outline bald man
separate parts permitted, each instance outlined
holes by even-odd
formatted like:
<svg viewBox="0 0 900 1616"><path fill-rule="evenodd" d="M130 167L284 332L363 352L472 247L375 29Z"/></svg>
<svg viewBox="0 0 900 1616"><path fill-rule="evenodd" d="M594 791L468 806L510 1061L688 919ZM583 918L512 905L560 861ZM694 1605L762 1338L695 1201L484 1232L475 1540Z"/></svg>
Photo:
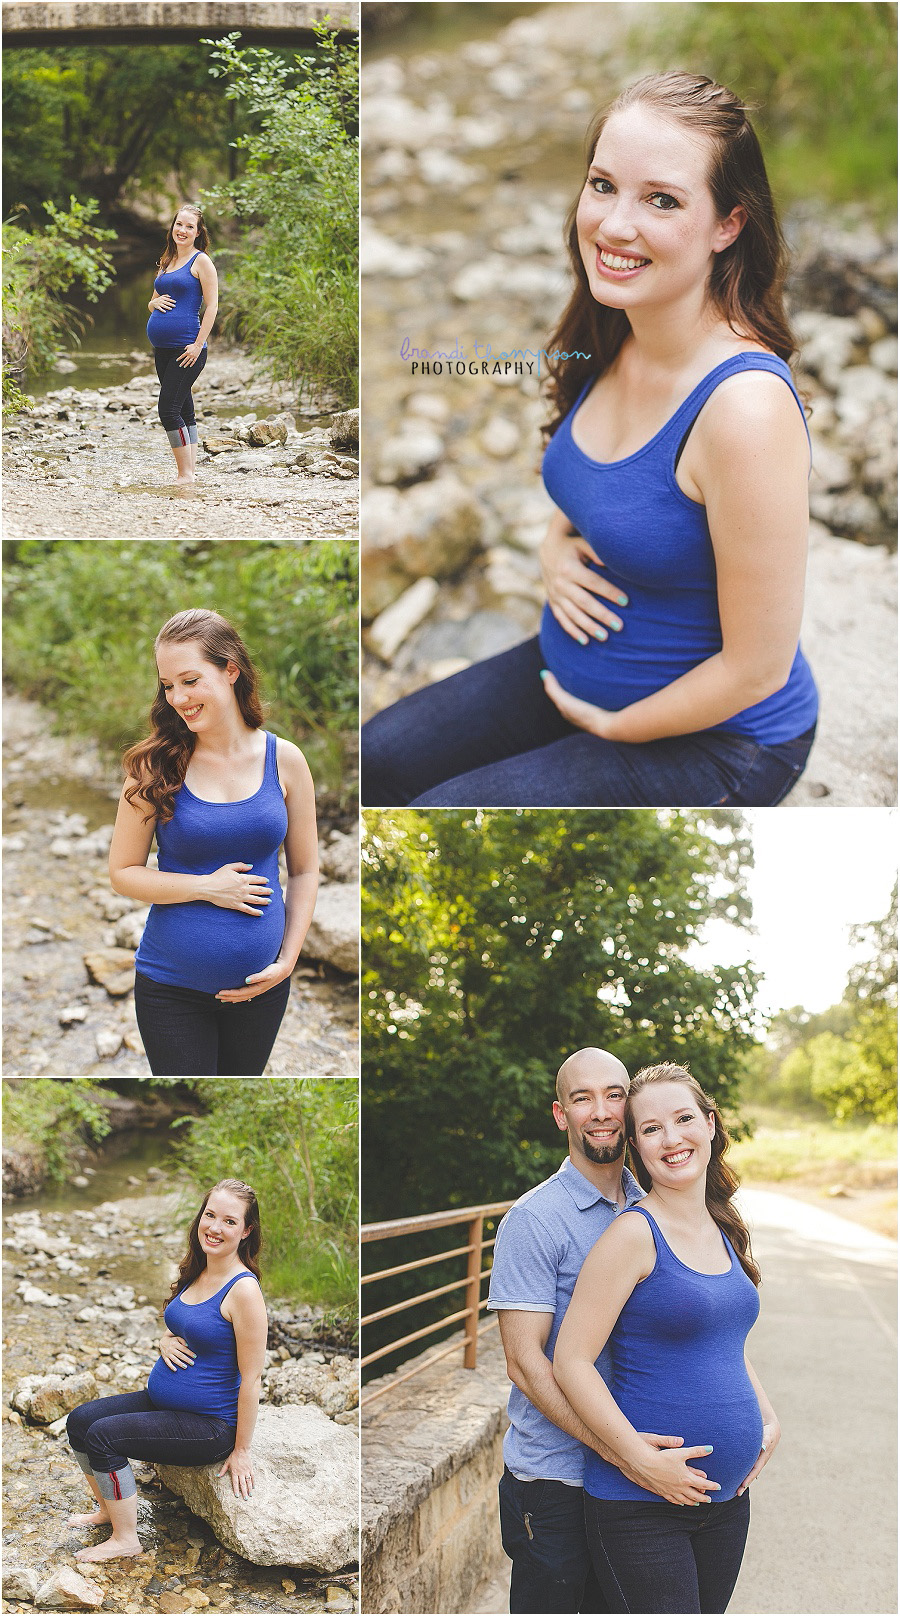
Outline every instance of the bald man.
<svg viewBox="0 0 900 1616"><path fill-rule="evenodd" d="M505 1470L499 1487L503 1549L512 1561L510 1611L514 1613L592 1613L610 1611L592 1570L584 1525L582 1479L587 1445L617 1464L614 1453L587 1429L557 1386L551 1367L555 1342L581 1267L593 1245L616 1217L642 1197L643 1191L624 1165L624 1114L629 1078L623 1063L607 1051L588 1047L568 1057L558 1072L553 1113L558 1129L568 1135L568 1154L557 1173L522 1196L504 1217L497 1233L488 1307L497 1312L512 1387L508 1403L509 1425L504 1441ZM652 1437L657 1448L680 1446L680 1437ZM650 1472L632 1478L654 1491L658 1486ZM597 1365L608 1380L607 1347Z"/></svg>

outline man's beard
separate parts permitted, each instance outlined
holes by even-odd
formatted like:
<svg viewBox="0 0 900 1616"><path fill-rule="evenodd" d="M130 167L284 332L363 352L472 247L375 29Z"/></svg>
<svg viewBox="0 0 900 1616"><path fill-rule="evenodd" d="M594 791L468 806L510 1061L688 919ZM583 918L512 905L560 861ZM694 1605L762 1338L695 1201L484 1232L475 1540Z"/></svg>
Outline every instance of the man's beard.
<svg viewBox="0 0 900 1616"><path fill-rule="evenodd" d="M603 1146L595 1146L583 1135L581 1141L583 1150L588 1160L597 1165L610 1165L621 1159L624 1154L624 1139L620 1133L615 1141Z"/></svg>

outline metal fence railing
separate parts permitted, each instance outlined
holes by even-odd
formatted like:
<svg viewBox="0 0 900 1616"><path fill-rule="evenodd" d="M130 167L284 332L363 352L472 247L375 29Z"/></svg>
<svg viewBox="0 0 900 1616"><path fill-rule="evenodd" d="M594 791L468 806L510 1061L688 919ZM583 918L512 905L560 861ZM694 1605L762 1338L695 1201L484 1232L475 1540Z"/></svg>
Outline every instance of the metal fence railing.
<svg viewBox="0 0 900 1616"><path fill-rule="evenodd" d="M361 1275L361 1285L371 1285L406 1273L464 1257L466 1262L465 1276L367 1313L360 1319L362 1329L426 1303L462 1290L464 1306L362 1355L362 1368L455 1324L462 1324L462 1340L456 1339L362 1398L363 1408L414 1375L463 1349L463 1368L475 1369L479 1337L497 1322L493 1319L479 1325L479 1316L486 1307L488 1298L481 1298L481 1284L490 1275L491 1267L482 1268L482 1253L493 1248L495 1236L484 1239L484 1219L499 1219L513 1204L510 1200L361 1226L360 1241L367 1243L426 1233L463 1224L467 1226L466 1244Z"/></svg>

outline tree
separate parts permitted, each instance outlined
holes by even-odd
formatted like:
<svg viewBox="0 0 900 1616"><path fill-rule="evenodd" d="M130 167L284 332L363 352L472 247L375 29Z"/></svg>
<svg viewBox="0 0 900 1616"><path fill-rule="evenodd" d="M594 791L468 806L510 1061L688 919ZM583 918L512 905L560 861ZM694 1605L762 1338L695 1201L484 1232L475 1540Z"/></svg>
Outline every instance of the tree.
<svg viewBox="0 0 900 1616"><path fill-rule="evenodd" d="M590 1043L611 1048L630 1069L664 1059L688 1061L696 1077L726 1106L734 1104L742 1053L752 1045L752 1008L757 979L749 966L699 970L685 956L707 917L719 912L739 923L750 915L742 878L753 856L740 818L650 811L520 811L371 813L364 846L363 961L365 1151L364 1216L371 1219L514 1196L559 1164L559 1139L549 1113L553 1076L567 1053Z"/></svg>
<svg viewBox="0 0 900 1616"><path fill-rule="evenodd" d="M358 143L356 135L358 68L356 49L340 45L335 34L322 24L316 27L317 55L296 55L290 65L265 48L237 49L238 33L212 43L213 74L224 79L226 97L241 104L258 127L235 140L246 166L239 180L208 192L215 206L235 214L249 232L232 258L223 301L224 320L268 359L275 375L317 388L331 387L345 403L355 398L358 333Z"/></svg>

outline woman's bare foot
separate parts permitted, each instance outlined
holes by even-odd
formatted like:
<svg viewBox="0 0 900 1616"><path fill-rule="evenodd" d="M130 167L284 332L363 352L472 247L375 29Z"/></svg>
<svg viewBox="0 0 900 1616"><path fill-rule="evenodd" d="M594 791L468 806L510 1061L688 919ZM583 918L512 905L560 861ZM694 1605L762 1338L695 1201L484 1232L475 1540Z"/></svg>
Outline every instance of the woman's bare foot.
<svg viewBox="0 0 900 1616"><path fill-rule="evenodd" d="M111 1524L108 1512L104 1509L98 1508L94 1513L77 1514L69 1518L68 1525L73 1526L97 1526Z"/></svg>
<svg viewBox="0 0 900 1616"><path fill-rule="evenodd" d="M182 485L193 484L195 481L194 475L184 476L179 475L174 480L174 485Z"/></svg>
<svg viewBox="0 0 900 1616"><path fill-rule="evenodd" d="M114 1535L103 1543L77 1551L75 1557L78 1561L98 1562L121 1557L132 1557L144 1552L140 1542L136 1537L120 1540Z"/></svg>

